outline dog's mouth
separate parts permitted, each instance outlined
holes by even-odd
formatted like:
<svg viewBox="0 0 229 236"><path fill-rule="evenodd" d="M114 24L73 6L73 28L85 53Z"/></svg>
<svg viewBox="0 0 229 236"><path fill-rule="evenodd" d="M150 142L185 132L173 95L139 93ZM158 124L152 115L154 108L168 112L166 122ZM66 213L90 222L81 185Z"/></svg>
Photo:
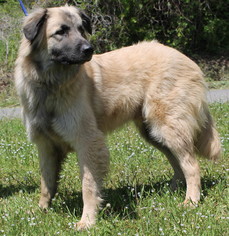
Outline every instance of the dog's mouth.
<svg viewBox="0 0 229 236"><path fill-rule="evenodd" d="M85 63L91 60L91 57L90 59L78 60L73 60L75 61L71 60L66 60L62 59L64 60L60 59L62 60L55 59L52 59L52 61L63 65L80 65Z"/></svg>
<svg viewBox="0 0 229 236"><path fill-rule="evenodd" d="M93 55L93 49L90 45L90 47L87 47L83 48L82 46L82 50L72 53L68 51L54 50L52 52L51 59L54 63L55 62L65 65L82 64L83 64L86 62L91 60Z"/></svg>
<svg viewBox="0 0 229 236"><path fill-rule="evenodd" d="M90 61L92 59L92 55L86 57L72 58L63 57L61 56L62 57L57 57L53 56L51 59L51 61L61 64L66 65L82 64L84 64L86 62Z"/></svg>

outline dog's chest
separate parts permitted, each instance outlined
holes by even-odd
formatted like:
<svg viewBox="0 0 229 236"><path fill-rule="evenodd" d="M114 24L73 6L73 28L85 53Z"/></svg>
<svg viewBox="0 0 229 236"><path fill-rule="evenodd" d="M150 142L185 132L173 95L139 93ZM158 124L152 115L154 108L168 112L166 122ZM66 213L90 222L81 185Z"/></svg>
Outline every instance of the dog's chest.
<svg viewBox="0 0 229 236"><path fill-rule="evenodd" d="M49 95L48 96L48 92L44 90L37 89L36 92L34 92L33 96L30 96L28 102L28 108L26 111L26 124L28 127L29 135L32 140L36 138L36 136L40 135L41 134L48 136L54 136L56 133L54 129L53 128L53 120L57 118L56 117L58 112L57 107L57 102L55 94Z"/></svg>
<svg viewBox="0 0 229 236"><path fill-rule="evenodd" d="M37 136L41 135L45 135L46 137L50 138L54 141L69 143L72 138L75 134L76 129L77 129L76 125L77 116L69 106L71 102L67 96L67 98L58 93L48 94L43 93L41 98L40 94L36 94L35 98L36 98L33 102L33 108L29 115L29 132L31 140L35 140Z"/></svg>

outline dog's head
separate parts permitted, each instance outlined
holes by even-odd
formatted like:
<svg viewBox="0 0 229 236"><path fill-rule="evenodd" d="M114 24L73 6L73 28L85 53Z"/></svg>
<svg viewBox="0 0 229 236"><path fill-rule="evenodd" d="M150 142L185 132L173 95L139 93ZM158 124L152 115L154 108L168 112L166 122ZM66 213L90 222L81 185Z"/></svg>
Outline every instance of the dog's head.
<svg viewBox="0 0 229 236"><path fill-rule="evenodd" d="M41 9L37 10L29 15L25 20L23 30L25 37L30 43L33 52L38 50L40 54L45 54L46 59L51 61L55 63L68 64L81 64L92 59L93 49L91 45L88 41L86 35L92 33L91 23L89 17L82 11L74 7L70 6L66 6L64 7Z"/></svg>

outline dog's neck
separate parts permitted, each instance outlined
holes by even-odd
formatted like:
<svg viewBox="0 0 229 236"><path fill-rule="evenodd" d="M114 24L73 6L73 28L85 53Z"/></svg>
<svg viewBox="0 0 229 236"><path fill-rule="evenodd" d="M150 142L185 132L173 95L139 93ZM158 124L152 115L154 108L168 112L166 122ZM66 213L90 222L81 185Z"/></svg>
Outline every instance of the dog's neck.
<svg viewBox="0 0 229 236"><path fill-rule="evenodd" d="M33 70L30 72L34 74L34 82L36 82L45 85L51 89L52 88L56 88L62 86L69 83L71 80L75 80L80 69L81 65L65 65L48 60L40 60L36 57L37 58L32 58L32 60Z"/></svg>

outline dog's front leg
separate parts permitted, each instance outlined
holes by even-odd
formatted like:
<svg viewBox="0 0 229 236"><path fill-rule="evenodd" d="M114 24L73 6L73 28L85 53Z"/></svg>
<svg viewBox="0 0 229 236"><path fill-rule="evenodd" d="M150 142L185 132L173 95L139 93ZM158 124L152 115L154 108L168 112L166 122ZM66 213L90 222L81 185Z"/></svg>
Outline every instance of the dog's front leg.
<svg viewBox="0 0 229 236"><path fill-rule="evenodd" d="M107 147L106 147L103 135L99 130L97 133L93 133L93 137L86 138L88 139L81 140L81 144L79 146L79 162L81 174L82 183L83 203L84 203L83 212L80 222L77 223L77 229L80 230L88 228L93 225L96 221L96 217L100 204L102 200L101 196L101 192L102 182L108 170L109 162L109 155Z"/></svg>
<svg viewBox="0 0 229 236"><path fill-rule="evenodd" d="M41 176L41 194L39 202L39 206L44 209L48 207L57 190L57 182L59 177L59 173L61 168L61 161L64 159L65 155L60 148L60 147L55 146L50 140L43 138L41 138L37 143L40 164Z"/></svg>

